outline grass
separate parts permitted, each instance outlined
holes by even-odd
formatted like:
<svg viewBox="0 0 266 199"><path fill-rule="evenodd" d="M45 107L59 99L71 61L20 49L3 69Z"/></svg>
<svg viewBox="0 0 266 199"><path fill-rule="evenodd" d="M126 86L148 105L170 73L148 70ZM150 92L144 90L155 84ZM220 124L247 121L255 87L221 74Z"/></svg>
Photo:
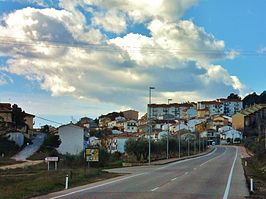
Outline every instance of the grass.
<svg viewBox="0 0 266 199"><path fill-rule="evenodd" d="M0 166L10 165L17 164L24 162L25 161L17 161L12 159L6 158L0 158Z"/></svg>
<svg viewBox="0 0 266 199"><path fill-rule="evenodd" d="M242 162L247 161L247 167L244 166L245 173L247 181L248 186L249 184L250 178L253 178L254 182L254 191L249 198L254 198L258 199L263 198L261 199L266 198L266 169L264 164L255 157L249 157L251 158L247 158Z"/></svg>
<svg viewBox="0 0 266 199"><path fill-rule="evenodd" d="M73 187L87 184L93 182L114 177L119 176L119 174L115 174L102 171L101 169L95 168L87 168L83 167L75 168L60 168L56 171L47 171L47 164L40 164L40 165L23 169L8 170L0 171L0 199L10 199L8 198L16 199L23 199L45 194L56 191L63 190L65 185L65 177L67 173L70 177L69 182L69 188Z"/></svg>

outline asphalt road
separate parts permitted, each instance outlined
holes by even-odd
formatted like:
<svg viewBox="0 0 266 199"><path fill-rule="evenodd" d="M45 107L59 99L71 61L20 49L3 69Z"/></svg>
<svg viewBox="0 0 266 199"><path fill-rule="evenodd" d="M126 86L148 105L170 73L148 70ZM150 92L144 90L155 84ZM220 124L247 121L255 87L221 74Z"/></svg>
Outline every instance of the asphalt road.
<svg viewBox="0 0 266 199"><path fill-rule="evenodd" d="M50 194L38 198L67 199L67 198L80 199L86 198L93 199L147 199L156 198L160 199L183 198L199 198L206 199L227 198L234 199L243 198L248 195L248 191L246 185L240 158L237 147L218 147L211 153L201 157L181 161L159 166L149 166L113 169L109 171L123 173L132 173L117 178L95 183L88 185Z"/></svg>

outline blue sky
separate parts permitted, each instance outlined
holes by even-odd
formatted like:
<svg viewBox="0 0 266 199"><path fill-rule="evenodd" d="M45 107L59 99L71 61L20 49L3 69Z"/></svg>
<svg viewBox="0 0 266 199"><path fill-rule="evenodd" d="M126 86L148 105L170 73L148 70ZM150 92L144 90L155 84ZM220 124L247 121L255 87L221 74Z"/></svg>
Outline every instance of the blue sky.
<svg viewBox="0 0 266 199"><path fill-rule="evenodd" d="M148 86L156 86L153 96L154 103L165 103L168 98L173 98L174 102L192 101L212 99L228 96L232 91L243 96L254 91L259 93L266 89L264 78L266 59L266 29L265 12L266 2L262 0L231 1L227 0L176 0L138 1L132 2L111 0L107 2L87 1L78 2L69 0L53 1L34 0L12 1L0 0L0 98L1 102L17 103L27 111L36 115L63 123L70 121L73 116L76 120L83 116L96 117L111 111L118 111L133 108L144 114L146 110ZM45 121L37 119L36 126L43 125Z"/></svg>

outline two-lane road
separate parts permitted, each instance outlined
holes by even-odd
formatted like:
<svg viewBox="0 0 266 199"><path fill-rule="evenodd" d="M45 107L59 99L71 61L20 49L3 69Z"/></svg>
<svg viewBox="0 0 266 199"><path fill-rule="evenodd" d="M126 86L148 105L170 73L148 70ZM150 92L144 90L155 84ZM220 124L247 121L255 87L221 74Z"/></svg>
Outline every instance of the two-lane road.
<svg viewBox="0 0 266 199"><path fill-rule="evenodd" d="M213 198L243 198L248 195L248 191L246 185L240 158L236 147L218 147L211 153L201 157L181 161L161 166L149 166L113 169L109 171L124 173L130 173L132 174L117 178L95 183L61 192L54 193L38 198L60 198L64 199L69 198L76 198L109 199L130 198L134 199L139 198L143 199L150 198L168 198L166 199L175 198Z"/></svg>

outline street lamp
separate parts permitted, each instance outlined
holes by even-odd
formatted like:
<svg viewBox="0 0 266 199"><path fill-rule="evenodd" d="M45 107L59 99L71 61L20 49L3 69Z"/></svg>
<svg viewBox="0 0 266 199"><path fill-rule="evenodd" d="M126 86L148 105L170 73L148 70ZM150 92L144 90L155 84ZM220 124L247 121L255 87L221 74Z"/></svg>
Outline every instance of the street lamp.
<svg viewBox="0 0 266 199"><path fill-rule="evenodd" d="M173 100L172 99L168 99L167 115L167 128L168 126L167 133L167 160L169 157L169 102Z"/></svg>
<svg viewBox="0 0 266 199"><path fill-rule="evenodd" d="M148 113L149 113L148 117L149 127L149 158L148 156L149 162L149 166L151 162L151 134L152 130L151 115L151 90L155 89L155 87L149 87L149 102Z"/></svg>
<svg viewBox="0 0 266 199"><path fill-rule="evenodd" d="M180 126L180 114L179 117L179 132L178 130L179 134L179 141L178 139L179 145L179 159L181 157L181 153L180 155L181 151L181 139Z"/></svg>

